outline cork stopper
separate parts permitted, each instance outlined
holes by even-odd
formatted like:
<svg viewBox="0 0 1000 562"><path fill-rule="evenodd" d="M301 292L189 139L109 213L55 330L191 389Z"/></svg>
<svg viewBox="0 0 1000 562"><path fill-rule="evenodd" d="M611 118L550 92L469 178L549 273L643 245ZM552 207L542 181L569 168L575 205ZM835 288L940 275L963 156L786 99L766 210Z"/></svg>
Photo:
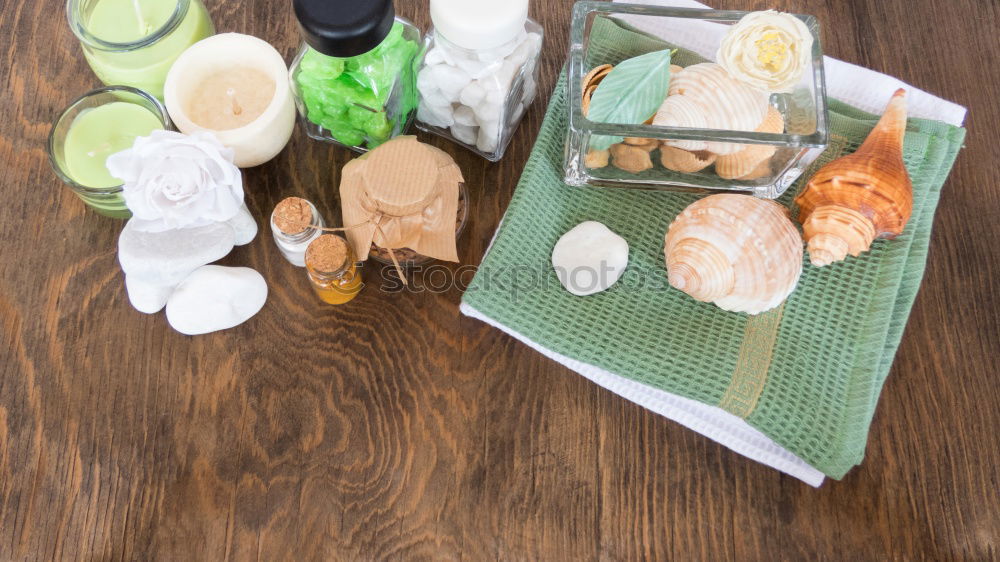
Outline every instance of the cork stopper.
<svg viewBox="0 0 1000 562"><path fill-rule="evenodd" d="M305 263L311 270L322 272L334 272L343 268L348 259L349 250L346 240L337 235L327 234L317 238L308 246L305 256Z"/></svg>
<svg viewBox="0 0 1000 562"><path fill-rule="evenodd" d="M312 225L313 217L313 211L309 202L304 199L296 197L290 197L281 201L276 207L273 214L274 225L282 232L288 235L295 235L304 232L308 227Z"/></svg>

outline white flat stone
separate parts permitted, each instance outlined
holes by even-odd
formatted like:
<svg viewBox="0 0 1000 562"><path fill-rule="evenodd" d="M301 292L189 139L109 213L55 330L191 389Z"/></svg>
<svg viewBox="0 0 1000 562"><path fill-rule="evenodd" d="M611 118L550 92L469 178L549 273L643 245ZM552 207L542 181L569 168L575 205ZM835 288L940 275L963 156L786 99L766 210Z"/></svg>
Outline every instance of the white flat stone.
<svg viewBox="0 0 1000 562"><path fill-rule="evenodd" d="M246 245L252 242L255 238L258 232L258 226L254 218L245 204L236 215L236 216L226 222L233 228L235 235L235 245L240 246Z"/></svg>
<svg viewBox="0 0 1000 562"><path fill-rule="evenodd" d="M199 267L218 260L229 254L235 245L236 232L228 223L216 223L206 226L152 233L136 230L129 220L119 237L118 256L123 272L133 280L150 285L168 286L177 285Z"/></svg>
<svg viewBox="0 0 1000 562"><path fill-rule="evenodd" d="M246 322L260 311L267 300L268 288L264 278L256 271L250 268L207 265L196 270L179 285L170 297L166 306L167 320L175 330L186 335L200 335L231 328Z"/></svg>
<svg viewBox="0 0 1000 562"><path fill-rule="evenodd" d="M587 221L578 225L563 235L555 245L552 255L552 264L562 285L571 293L578 296L587 296L606 290L615 284L628 265L629 249L627 241L599 222Z"/></svg>
<svg viewBox="0 0 1000 562"><path fill-rule="evenodd" d="M126 289L130 302L134 308L140 312L147 314L154 314L162 310L166 305L170 296L175 289L175 285L159 285L147 283L130 276L126 275L125 280Z"/></svg>

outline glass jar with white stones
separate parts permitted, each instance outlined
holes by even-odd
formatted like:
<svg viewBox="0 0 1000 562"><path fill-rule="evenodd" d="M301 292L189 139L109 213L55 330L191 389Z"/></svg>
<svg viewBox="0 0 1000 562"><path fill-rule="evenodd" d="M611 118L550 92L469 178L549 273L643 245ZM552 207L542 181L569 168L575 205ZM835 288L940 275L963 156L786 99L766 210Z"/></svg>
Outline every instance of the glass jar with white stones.
<svg viewBox="0 0 1000 562"><path fill-rule="evenodd" d="M528 106L533 102L537 92L538 61L543 41L543 31L540 25L528 18L528 0L431 0L430 5L433 28L425 38L425 56L416 81L421 98L417 114L417 128L451 139L491 161L500 160Z"/></svg>

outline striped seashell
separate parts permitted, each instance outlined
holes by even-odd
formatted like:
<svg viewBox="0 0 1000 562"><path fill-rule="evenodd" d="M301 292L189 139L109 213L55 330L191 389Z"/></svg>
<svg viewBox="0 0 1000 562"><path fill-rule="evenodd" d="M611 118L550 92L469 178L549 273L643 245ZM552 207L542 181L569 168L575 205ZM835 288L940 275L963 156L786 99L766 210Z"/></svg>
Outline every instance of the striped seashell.
<svg viewBox="0 0 1000 562"><path fill-rule="evenodd" d="M756 89L732 77L726 70L716 63L700 63L686 68L671 79L668 100L681 95L700 107L701 113L707 123L707 128L719 130L754 131L765 118L769 104L769 93ZM679 106L674 103L658 112L658 118L664 126L697 126L691 120L692 110L686 106ZM707 149L718 154L731 154L742 149L742 145L729 143L709 143ZM685 124L668 125L668 121ZM681 108L681 113L673 114Z"/></svg>
<svg viewBox="0 0 1000 562"><path fill-rule="evenodd" d="M663 144L660 149L661 153L661 163L663 167L673 171L684 173L696 173L706 168L716 161L716 155L706 151L691 152Z"/></svg>
<svg viewBox="0 0 1000 562"><path fill-rule="evenodd" d="M685 209L669 227L665 240L665 258L670 285L703 302L712 302L724 310L757 314L778 306L795 290L802 271L803 245L802 238L784 207L772 201L737 194L718 194L696 201Z"/></svg>

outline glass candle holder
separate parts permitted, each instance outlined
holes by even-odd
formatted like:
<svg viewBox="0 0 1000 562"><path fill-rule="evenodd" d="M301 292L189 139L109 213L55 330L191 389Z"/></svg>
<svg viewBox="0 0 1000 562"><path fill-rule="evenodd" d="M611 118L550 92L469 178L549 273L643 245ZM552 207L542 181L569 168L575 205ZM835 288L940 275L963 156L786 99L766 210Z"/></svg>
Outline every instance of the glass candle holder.
<svg viewBox="0 0 1000 562"><path fill-rule="evenodd" d="M87 61L98 78L106 85L127 85L147 91L162 101L164 85L168 71L182 52L195 43L214 34L214 27L202 0L67 0L66 9L70 27L80 41Z"/></svg>
<svg viewBox="0 0 1000 562"><path fill-rule="evenodd" d="M781 133L594 122L585 117L583 81L591 70L603 65L616 65L633 57L666 49L678 49L670 62L682 67L713 61L726 30L750 12L708 10L610 3L587 0L574 4L567 86L569 112L564 181L571 186L619 187L642 189L748 193L767 198L778 198L826 148L829 135L824 73L818 21L813 16L797 15L814 37L808 65L798 84L788 93L769 93L768 104L783 120ZM734 178L716 159L712 146L729 151L753 147L769 156L747 173ZM591 138L601 136L625 139L607 151L592 150ZM675 151L680 146L691 147Z"/></svg>
<svg viewBox="0 0 1000 562"><path fill-rule="evenodd" d="M158 100L146 92L125 86L111 86L91 91L73 102L55 121L48 139L48 154L55 173L85 203L100 214L115 218L127 219L132 216L124 201L122 184L106 170L105 161L108 156L131 147L137 137L149 135L153 130L171 129L171 123L166 110Z"/></svg>

